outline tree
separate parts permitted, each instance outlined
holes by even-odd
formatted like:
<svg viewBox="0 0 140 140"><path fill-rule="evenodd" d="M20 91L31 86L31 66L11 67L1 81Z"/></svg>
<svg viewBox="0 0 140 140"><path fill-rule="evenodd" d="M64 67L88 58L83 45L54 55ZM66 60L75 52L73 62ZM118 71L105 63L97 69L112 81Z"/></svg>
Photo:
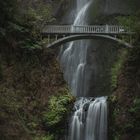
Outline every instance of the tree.
<svg viewBox="0 0 140 140"><path fill-rule="evenodd" d="M0 27L4 27L8 25L6 24L10 21L13 21L15 17L15 15L17 8L17 1L15 0L3 0L5 1L1 0L0 3L0 16L1 18L0 23Z"/></svg>

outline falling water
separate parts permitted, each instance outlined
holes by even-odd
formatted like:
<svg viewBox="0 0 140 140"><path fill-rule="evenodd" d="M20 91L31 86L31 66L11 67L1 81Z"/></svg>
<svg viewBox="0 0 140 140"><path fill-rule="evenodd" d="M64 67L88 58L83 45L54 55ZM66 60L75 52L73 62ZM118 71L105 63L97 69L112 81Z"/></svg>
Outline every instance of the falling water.
<svg viewBox="0 0 140 140"><path fill-rule="evenodd" d="M70 125L70 130L68 138L68 140L107 140L107 106L106 97L95 98L95 100L92 99L94 98L87 98L83 97L86 96L88 87L89 86L86 73L87 63L86 58L87 60L87 50L89 43L90 42L84 41L74 41L76 42L71 42L65 50L62 49L60 60L64 72L64 76L74 95L81 98L77 100L74 107L75 111L72 117ZM92 0L77 0L77 12L73 25L87 25L88 9L92 2Z"/></svg>
<svg viewBox="0 0 140 140"><path fill-rule="evenodd" d="M87 52L88 42L84 41L76 41L78 42L74 42L70 43L68 47L64 51L61 56L61 60L60 61L62 66L64 70L64 76L70 87L72 91L73 95L78 96L86 96L86 92L88 87L86 86L89 85L85 83L87 83L85 76L86 70L85 72L86 64L86 60ZM86 25L87 23L87 13L86 15L89 5L90 7L91 0L90 1L86 0L77 0L77 15L73 24L74 25Z"/></svg>
<svg viewBox="0 0 140 140"><path fill-rule="evenodd" d="M84 134L85 128L84 124L85 126L86 111L85 112L86 108L85 108L88 104L89 106L90 100L85 98L80 98L75 104L74 108L75 110L74 114L73 114L71 122L72 122L70 128L71 126L70 131L69 140L84 140Z"/></svg>
<svg viewBox="0 0 140 140"><path fill-rule="evenodd" d="M105 97L101 97L99 98L95 98L95 100L94 100L91 98L81 98L76 102L74 107L75 109L75 111L72 117L69 139L70 140L107 140L107 104L106 102L107 98Z"/></svg>
<svg viewBox="0 0 140 140"><path fill-rule="evenodd" d="M86 127L85 140L107 140L107 106L106 99L108 98L104 97L99 97L101 98L96 98L95 100L91 102L89 107L88 110L86 122Z"/></svg>

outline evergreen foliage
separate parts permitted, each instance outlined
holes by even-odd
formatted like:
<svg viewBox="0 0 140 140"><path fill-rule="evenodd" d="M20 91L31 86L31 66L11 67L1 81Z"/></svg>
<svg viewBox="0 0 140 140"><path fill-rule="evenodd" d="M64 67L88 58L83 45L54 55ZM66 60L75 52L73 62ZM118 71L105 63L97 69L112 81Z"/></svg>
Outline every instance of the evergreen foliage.
<svg viewBox="0 0 140 140"><path fill-rule="evenodd" d="M119 24L124 26L128 29L135 33L133 36L132 44L133 43L138 42L140 39L140 11L138 11L140 10L136 11L136 13L132 15L126 16L121 16L117 17L117 19L119 23Z"/></svg>
<svg viewBox="0 0 140 140"><path fill-rule="evenodd" d="M43 0L34 2L31 0L27 1L29 2L24 1L12 0L7 0L3 1L0 1L0 18L1 16L0 25L0 40L1 42L5 42L13 45L10 46L18 46L30 48L36 48L40 47L42 43L41 42L40 30L41 30L43 25L47 22L50 22L55 19L52 18L52 13L50 4L45 3ZM14 41L14 45L13 43Z"/></svg>

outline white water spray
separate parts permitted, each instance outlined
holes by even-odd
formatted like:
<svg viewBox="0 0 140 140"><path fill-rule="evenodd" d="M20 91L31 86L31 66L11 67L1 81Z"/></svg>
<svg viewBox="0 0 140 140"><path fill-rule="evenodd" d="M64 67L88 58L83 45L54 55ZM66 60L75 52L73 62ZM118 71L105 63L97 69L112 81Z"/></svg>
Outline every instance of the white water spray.
<svg viewBox="0 0 140 140"><path fill-rule="evenodd" d="M94 100L91 98L80 98L75 104L75 111L72 118L70 131L69 140L107 140L107 101L106 103L107 98L105 97L101 97L99 98L95 98L95 100Z"/></svg>

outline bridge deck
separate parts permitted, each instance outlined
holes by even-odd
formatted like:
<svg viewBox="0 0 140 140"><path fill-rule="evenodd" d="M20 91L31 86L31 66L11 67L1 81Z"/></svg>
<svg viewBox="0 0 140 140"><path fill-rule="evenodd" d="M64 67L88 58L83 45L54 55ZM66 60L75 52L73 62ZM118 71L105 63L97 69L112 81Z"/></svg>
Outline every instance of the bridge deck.
<svg viewBox="0 0 140 140"><path fill-rule="evenodd" d="M79 26L63 25L58 26L56 25L49 25L45 26L45 27L42 32L44 34L64 34L62 35L69 34L131 34L131 32L127 29L122 26L112 25L102 25L86 26Z"/></svg>

